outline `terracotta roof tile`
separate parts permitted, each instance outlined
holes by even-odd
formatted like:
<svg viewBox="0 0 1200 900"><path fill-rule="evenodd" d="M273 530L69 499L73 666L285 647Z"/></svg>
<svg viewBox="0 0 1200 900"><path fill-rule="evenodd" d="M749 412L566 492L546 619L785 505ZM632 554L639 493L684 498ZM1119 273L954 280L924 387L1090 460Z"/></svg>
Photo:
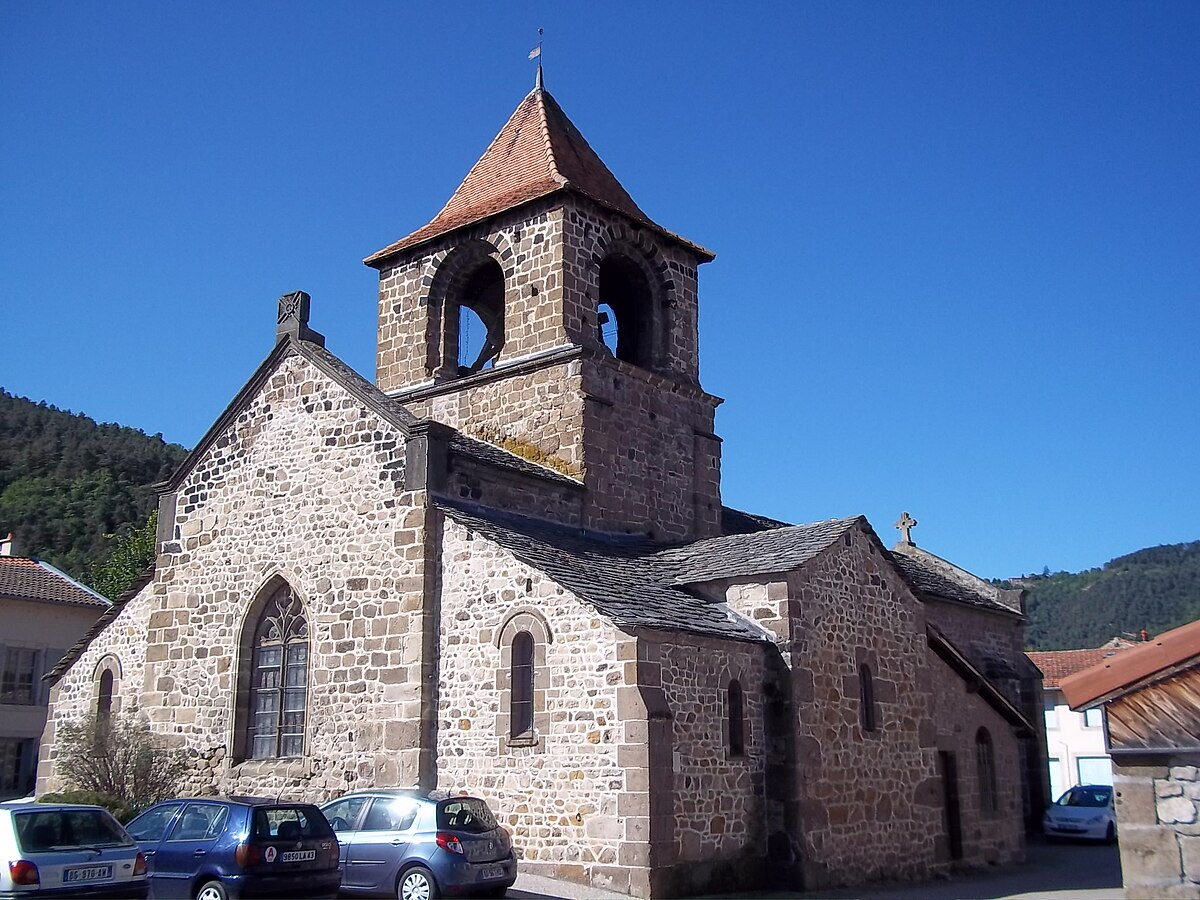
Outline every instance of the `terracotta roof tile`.
<svg viewBox="0 0 1200 900"><path fill-rule="evenodd" d="M109 607L109 601L100 595L78 583L64 573L47 563L35 559L23 557L0 557L0 597L95 607L101 609Z"/></svg>
<svg viewBox="0 0 1200 900"><path fill-rule="evenodd" d="M1101 647L1103 648L1054 651L1031 651L1026 654L1044 675L1044 688L1057 689L1063 679L1075 673L1100 663L1124 649L1117 647Z"/></svg>
<svg viewBox="0 0 1200 900"><path fill-rule="evenodd" d="M1200 657L1200 619L1167 632L1152 640L1140 643L1108 660L1070 676L1062 682L1061 688L1068 703L1074 709L1091 705L1097 701L1121 694L1160 673L1164 675L1181 666L1195 663Z"/></svg>
<svg viewBox="0 0 1200 900"><path fill-rule="evenodd" d="M537 88L524 99L443 208L430 223L365 259L367 265L375 264L392 255L449 232L561 190L574 191L653 229L711 259L712 253L662 228L646 216L616 179L549 93Z"/></svg>

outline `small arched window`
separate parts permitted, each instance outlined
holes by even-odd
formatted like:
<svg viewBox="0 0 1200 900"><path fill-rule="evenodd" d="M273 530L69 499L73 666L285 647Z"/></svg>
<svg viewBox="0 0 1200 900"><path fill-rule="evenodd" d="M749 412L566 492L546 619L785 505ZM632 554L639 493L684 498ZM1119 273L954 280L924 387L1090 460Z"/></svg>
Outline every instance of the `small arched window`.
<svg viewBox="0 0 1200 900"><path fill-rule="evenodd" d="M515 738L523 738L532 737L534 720L533 714L534 672L534 643L532 635L527 631L520 631L513 638L511 649L510 737Z"/></svg>
<svg viewBox="0 0 1200 900"><path fill-rule="evenodd" d="M97 697L97 724L106 724L111 717L114 680L113 670L107 668L102 671L99 681Z"/></svg>
<svg viewBox="0 0 1200 900"><path fill-rule="evenodd" d="M301 603L288 585L284 584L275 590L262 608L254 625L253 641L249 648L249 686L245 744L249 757L259 759L303 756L307 699L307 681L309 638L307 622Z"/></svg>
<svg viewBox="0 0 1200 900"><path fill-rule="evenodd" d="M981 812L985 815L991 816L997 812L997 784L993 743L989 731L982 727L977 730L975 740L976 748L976 758Z"/></svg>
<svg viewBox="0 0 1200 900"><path fill-rule="evenodd" d="M859 666L860 708L860 722L863 732L874 732L877 727L877 714L872 672L869 666L864 663Z"/></svg>
<svg viewBox="0 0 1200 900"><path fill-rule="evenodd" d="M745 751L744 706L743 692L738 680L734 679L729 683L728 692L728 723L729 751L731 756L743 756Z"/></svg>

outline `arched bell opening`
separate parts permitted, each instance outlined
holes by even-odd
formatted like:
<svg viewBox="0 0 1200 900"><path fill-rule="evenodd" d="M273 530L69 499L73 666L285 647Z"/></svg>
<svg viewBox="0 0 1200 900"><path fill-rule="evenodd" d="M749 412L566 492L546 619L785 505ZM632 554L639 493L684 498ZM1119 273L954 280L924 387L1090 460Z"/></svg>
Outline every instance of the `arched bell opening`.
<svg viewBox="0 0 1200 900"><path fill-rule="evenodd" d="M615 358L645 368L653 368L654 300L649 281L642 268L628 258L619 254L611 254L601 262L599 270L599 296L597 306L598 338Z"/></svg>
<svg viewBox="0 0 1200 900"><path fill-rule="evenodd" d="M474 374L494 365L504 345L504 274L496 260L486 259L468 275L457 297L452 297L452 319L456 331L457 373L460 377Z"/></svg>

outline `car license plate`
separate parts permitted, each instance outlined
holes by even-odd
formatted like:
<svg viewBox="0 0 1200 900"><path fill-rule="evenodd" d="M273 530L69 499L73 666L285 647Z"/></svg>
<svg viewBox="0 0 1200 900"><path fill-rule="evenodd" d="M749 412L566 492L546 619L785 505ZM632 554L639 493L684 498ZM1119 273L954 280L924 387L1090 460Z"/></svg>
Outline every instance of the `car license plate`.
<svg viewBox="0 0 1200 900"><path fill-rule="evenodd" d="M497 867L488 867L481 870L479 877L480 880L486 880L504 877L505 871L503 867Z"/></svg>
<svg viewBox="0 0 1200 900"><path fill-rule="evenodd" d="M291 851L282 853L280 858L282 862L290 862L314 860L316 856L316 850L303 850L301 851Z"/></svg>
<svg viewBox="0 0 1200 900"><path fill-rule="evenodd" d="M112 875L112 865L71 868L64 870L64 882L71 883L111 879Z"/></svg>

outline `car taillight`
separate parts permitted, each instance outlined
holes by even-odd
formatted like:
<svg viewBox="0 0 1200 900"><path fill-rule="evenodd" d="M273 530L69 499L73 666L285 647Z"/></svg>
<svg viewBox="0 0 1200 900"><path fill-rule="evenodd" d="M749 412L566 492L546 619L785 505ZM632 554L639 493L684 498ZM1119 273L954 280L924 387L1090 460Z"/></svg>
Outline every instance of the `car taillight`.
<svg viewBox="0 0 1200 900"><path fill-rule="evenodd" d="M458 837L450 833L438 832L435 839L438 846L443 849L463 856L465 852Z"/></svg>
<svg viewBox="0 0 1200 900"><path fill-rule="evenodd" d="M145 857L143 853L139 852L136 858L133 871L134 876L144 875L147 871L147 866Z"/></svg>
<svg viewBox="0 0 1200 900"><path fill-rule="evenodd" d="M37 866L33 862L26 860L9 861L9 869L12 882L16 885L40 885L40 878Z"/></svg>
<svg viewBox="0 0 1200 900"><path fill-rule="evenodd" d="M261 850L257 845L249 843L240 843L235 850L235 860L240 867L246 868L258 865L261 860Z"/></svg>

